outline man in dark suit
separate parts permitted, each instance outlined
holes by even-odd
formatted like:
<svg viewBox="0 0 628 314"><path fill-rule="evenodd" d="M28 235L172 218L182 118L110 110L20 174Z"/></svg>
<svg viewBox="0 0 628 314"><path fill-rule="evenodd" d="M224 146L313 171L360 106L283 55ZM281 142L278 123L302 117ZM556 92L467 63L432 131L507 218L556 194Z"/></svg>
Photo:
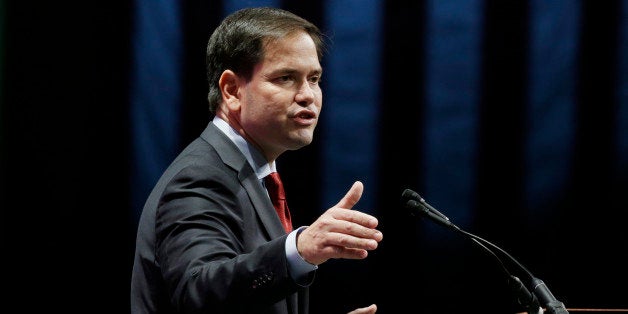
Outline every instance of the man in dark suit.
<svg viewBox="0 0 628 314"><path fill-rule="evenodd" d="M185 148L164 173L152 191L144 207L138 229L131 288L131 313L253 313L308 314L308 287L312 284L318 265L332 258L363 259L382 241L382 233L376 229L378 222L375 217L352 209L362 196L363 184L357 180L343 198L311 224L292 230L289 211L283 227L267 191L265 177L276 170L275 160L285 151L298 149L311 143L322 106L322 92L319 85L322 72L320 63L324 49L324 37L315 25L289 12L273 8L249 8L232 13L219 25L210 38L207 49L208 99L213 119L199 137ZM377 306L372 304L350 313L375 313Z"/></svg>

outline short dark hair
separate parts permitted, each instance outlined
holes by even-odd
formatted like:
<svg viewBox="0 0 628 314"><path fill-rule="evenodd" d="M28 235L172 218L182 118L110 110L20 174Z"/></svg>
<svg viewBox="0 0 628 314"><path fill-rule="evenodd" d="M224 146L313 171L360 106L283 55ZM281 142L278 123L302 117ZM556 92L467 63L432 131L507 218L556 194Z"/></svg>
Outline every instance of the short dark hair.
<svg viewBox="0 0 628 314"><path fill-rule="evenodd" d="M316 46L319 60L320 62L326 50L326 44L324 36L316 25L288 11L282 9L269 7L259 7L241 9L227 16L214 31L208 42L206 56L206 67L209 86L208 99L210 112L214 115L222 99L218 83L220 77L225 70L229 69L249 80L252 74L253 67L263 59L265 44L274 39L278 39L299 31L303 31L310 35Z"/></svg>

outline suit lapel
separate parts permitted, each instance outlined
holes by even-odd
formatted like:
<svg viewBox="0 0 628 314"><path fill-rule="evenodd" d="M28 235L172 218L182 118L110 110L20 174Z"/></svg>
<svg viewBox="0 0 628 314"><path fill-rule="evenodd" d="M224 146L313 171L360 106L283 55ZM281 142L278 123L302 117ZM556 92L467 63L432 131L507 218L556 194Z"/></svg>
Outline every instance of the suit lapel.
<svg viewBox="0 0 628 314"><path fill-rule="evenodd" d="M250 165L235 144L212 123L210 122L204 131L201 135L202 138L215 148L222 161L228 166L237 171L239 180L247 193L270 238L276 238L285 234L284 230L266 191L259 181Z"/></svg>

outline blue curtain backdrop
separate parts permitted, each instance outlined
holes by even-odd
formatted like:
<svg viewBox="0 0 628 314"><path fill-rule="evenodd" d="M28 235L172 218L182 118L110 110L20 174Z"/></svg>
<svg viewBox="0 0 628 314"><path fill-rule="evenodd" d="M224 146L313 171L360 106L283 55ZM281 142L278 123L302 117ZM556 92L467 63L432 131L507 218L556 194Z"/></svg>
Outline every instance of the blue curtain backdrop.
<svg viewBox="0 0 628 314"><path fill-rule="evenodd" d="M458 0L392 1L363 0L291 1L216 1L138 0L123 4L3 2L0 112L2 247L11 290L6 307L59 309L65 312L126 312L136 226L143 203L162 171L185 145L199 135L209 120L204 62L206 40L225 15L248 6L272 6L288 9L318 24L329 37L331 48L324 60L324 107L314 142L304 149L284 154L278 159L296 225L306 225L341 198L355 180L364 181L365 193L357 208L378 217L385 237L378 250L362 261L332 260L322 266L312 289L312 313L338 313L377 302L380 313L512 313L519 310L498 262L473 242L430 221L410 216L399 202L404 188L414 189L461 228L499 245L544 282L568 308L628 308L628 232L624 222L628 179L628 0L596 1L559 0L503 1Z"/></svg>

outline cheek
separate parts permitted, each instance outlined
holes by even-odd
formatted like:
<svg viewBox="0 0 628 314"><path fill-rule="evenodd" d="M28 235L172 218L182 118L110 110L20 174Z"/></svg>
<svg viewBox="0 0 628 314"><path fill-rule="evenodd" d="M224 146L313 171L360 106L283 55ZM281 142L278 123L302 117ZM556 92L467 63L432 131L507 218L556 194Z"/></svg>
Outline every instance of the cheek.
<svg viewBox="0 0 628 314"><path fill-rule="evenodd" d="M259 123L267 124L271 122L269 121L275 120L279 117L284 115L284 109L277 102L273 102L272 99L261 97L256 97L258 98L251 99L247 104L246 108L243 110L242 115L243 119L247 120L247 123L252 124L261 124Z"/></svg>
<svg viewBox="0 0 628 314"><path fill-rule="evenodd" d="M322 91L318 90L320 91L316 94L315 106L319 108L319 112L323 104L323 98Z"/></svg>

